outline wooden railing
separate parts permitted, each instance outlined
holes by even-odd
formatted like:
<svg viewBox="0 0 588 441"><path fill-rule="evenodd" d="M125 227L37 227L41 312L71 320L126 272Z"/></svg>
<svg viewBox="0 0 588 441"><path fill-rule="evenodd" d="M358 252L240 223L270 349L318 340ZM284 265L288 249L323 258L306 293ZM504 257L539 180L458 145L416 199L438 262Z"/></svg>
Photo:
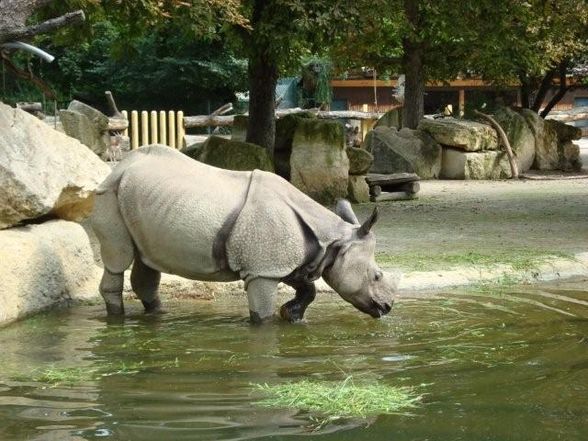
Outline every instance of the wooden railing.
<svg viewBox="0 0 588 441"><path fill-rule="evenodd" d="M138 111L134 110L130 112L130 121L128 111L121 112L129 122L128 128L124 130L124 134L130 137L131 149L135 149L140 146L157 143L166 145L173 148L180 149L183 147L185 131L184 126L184 116L183 111Z"/></svg>

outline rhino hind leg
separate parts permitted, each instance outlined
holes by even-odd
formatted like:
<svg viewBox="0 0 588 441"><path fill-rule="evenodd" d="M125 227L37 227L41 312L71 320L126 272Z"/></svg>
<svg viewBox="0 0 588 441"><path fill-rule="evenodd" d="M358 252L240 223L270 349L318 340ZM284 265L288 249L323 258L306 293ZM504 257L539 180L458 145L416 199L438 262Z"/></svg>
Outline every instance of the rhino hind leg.
<svg viewBox="0 0 588 441"><path fill-rule="evenodd" d="M292 322L302 320L307 307L312 303L316 296L316 289L313 282L300 282L296 283L287 283L296 290L295 298L282 305L280 309L280 316L285 320Z"/></svg>
<svg viewBox="0 0 588 441"><path fill-rule="evenodd" d="M158 292L159 285L161 278L161 273L144 264L139 255L136 254L131 273L131 285L133 290L142 302L146 313L155 313L161 311L161 303Z"/></svg>
<svg viewBox="0 0 588 441"><path fill-rule="evenodd" d="M275 304L275 299L279 282L278 280L258 277L248 281L246 288L248 299L250 315L250 321L255 324L259 324L273 316Z"/></svg>
<svg viewBox="0 0 588 441"><path fill-rule="evenodd" d="M117 197L113 190L109 190L96 196L94 209L91 219L92 227L100 243L101 255L104 267L104 271L99 290L105 302L108 315L124 315L124 310L122 296L124 272L132 263L134 255L134 245L119 210Z"/></svg>
<svg viewBox="0 0 588 441"><path fill-rule="evenodd" d="M124 273L113 273L105 268L103 274L99 287L99 291L105 302L108 315L124 315L124 308L122 296L124 277Z"/></svg>

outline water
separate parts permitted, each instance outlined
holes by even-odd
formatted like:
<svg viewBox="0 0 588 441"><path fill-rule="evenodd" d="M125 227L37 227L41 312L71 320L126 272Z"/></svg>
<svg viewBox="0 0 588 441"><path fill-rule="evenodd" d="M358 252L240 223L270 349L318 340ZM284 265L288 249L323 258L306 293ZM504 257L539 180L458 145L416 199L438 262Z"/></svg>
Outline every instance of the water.
<svg viewBox="0 0 588 441"><path fill-rule="evenodd" d="M246 299L211 302L185 302L168 305L169 314L156 317L142 315L138 304L132 305L125 323L107 323L101 305L48 313L0 330L0 440L222 440L319 438L323 440L558 440L588 440L588 290L584 283L548 288L516 288L507 293L459 291L432 297L404 299L385 320L372 320L335 298L323 299L310 307L307 323L294 325L279 323L254 328L246 322ZM406 415L382 415L368 419L342 419L322 424L321 417L292 409L269 409L256 406L251 384L284 382L304 378L340 381L348 376L384 384L416 387L424 396L422 406ZM64 370L73 374L69 384L51 385L41 375Z"/></svg>

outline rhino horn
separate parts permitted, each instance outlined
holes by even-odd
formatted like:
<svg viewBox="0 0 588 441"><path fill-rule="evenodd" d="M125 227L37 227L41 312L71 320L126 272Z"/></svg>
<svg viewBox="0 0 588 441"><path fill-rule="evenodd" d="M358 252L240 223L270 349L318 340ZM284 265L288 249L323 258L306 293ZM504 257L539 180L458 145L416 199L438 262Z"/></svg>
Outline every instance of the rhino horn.
<svg viewBox="0 0 588 441"><path fill-rule="evenodd" d="M349 201L345 199L339 199L336 204L335 211L341 218L347 222L355 225L360 224L353 210Z"/></svg>
<svg viewBox="0 0 588 441"><path fill-rule="evenodd" d="M378 218L378 207L376 206L373 211L370 217L362 224L357 233L359 238L366 236L370 231L373 226L376 222Z"/></svg>

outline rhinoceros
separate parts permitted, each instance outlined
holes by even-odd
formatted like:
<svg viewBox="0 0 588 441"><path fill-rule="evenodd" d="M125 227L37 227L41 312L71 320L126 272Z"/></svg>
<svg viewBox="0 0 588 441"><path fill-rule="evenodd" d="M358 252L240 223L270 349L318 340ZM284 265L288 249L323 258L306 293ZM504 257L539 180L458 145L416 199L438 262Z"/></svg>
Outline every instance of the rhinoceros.
<svg viewBox="0 0 588 441"><path fill-rule="evenodd" d="M161 307L158 291L161 273L169 273L196 280L225 282L243 280L247 294L251 321L260 322L274 315L274 301L279 282L283 282L295 289L295 297L280 308L281 317L289 321L299 321L317 293L313 281L321 277L346 301L375 318L385 315L391 310L396 282L383 274L374 259L375 237L370 231L377 218L377 209L361 226L347 201L339 200L335 213L319 204L277 175L262 171L231 171L208 166L166 146L150 145L134 151L118 164L97 190L91 223L100 243L104 271L99 288L109 315L124 315L122 295L124 271L132 264L131 285L147 312L158 312Z"/></svg>

